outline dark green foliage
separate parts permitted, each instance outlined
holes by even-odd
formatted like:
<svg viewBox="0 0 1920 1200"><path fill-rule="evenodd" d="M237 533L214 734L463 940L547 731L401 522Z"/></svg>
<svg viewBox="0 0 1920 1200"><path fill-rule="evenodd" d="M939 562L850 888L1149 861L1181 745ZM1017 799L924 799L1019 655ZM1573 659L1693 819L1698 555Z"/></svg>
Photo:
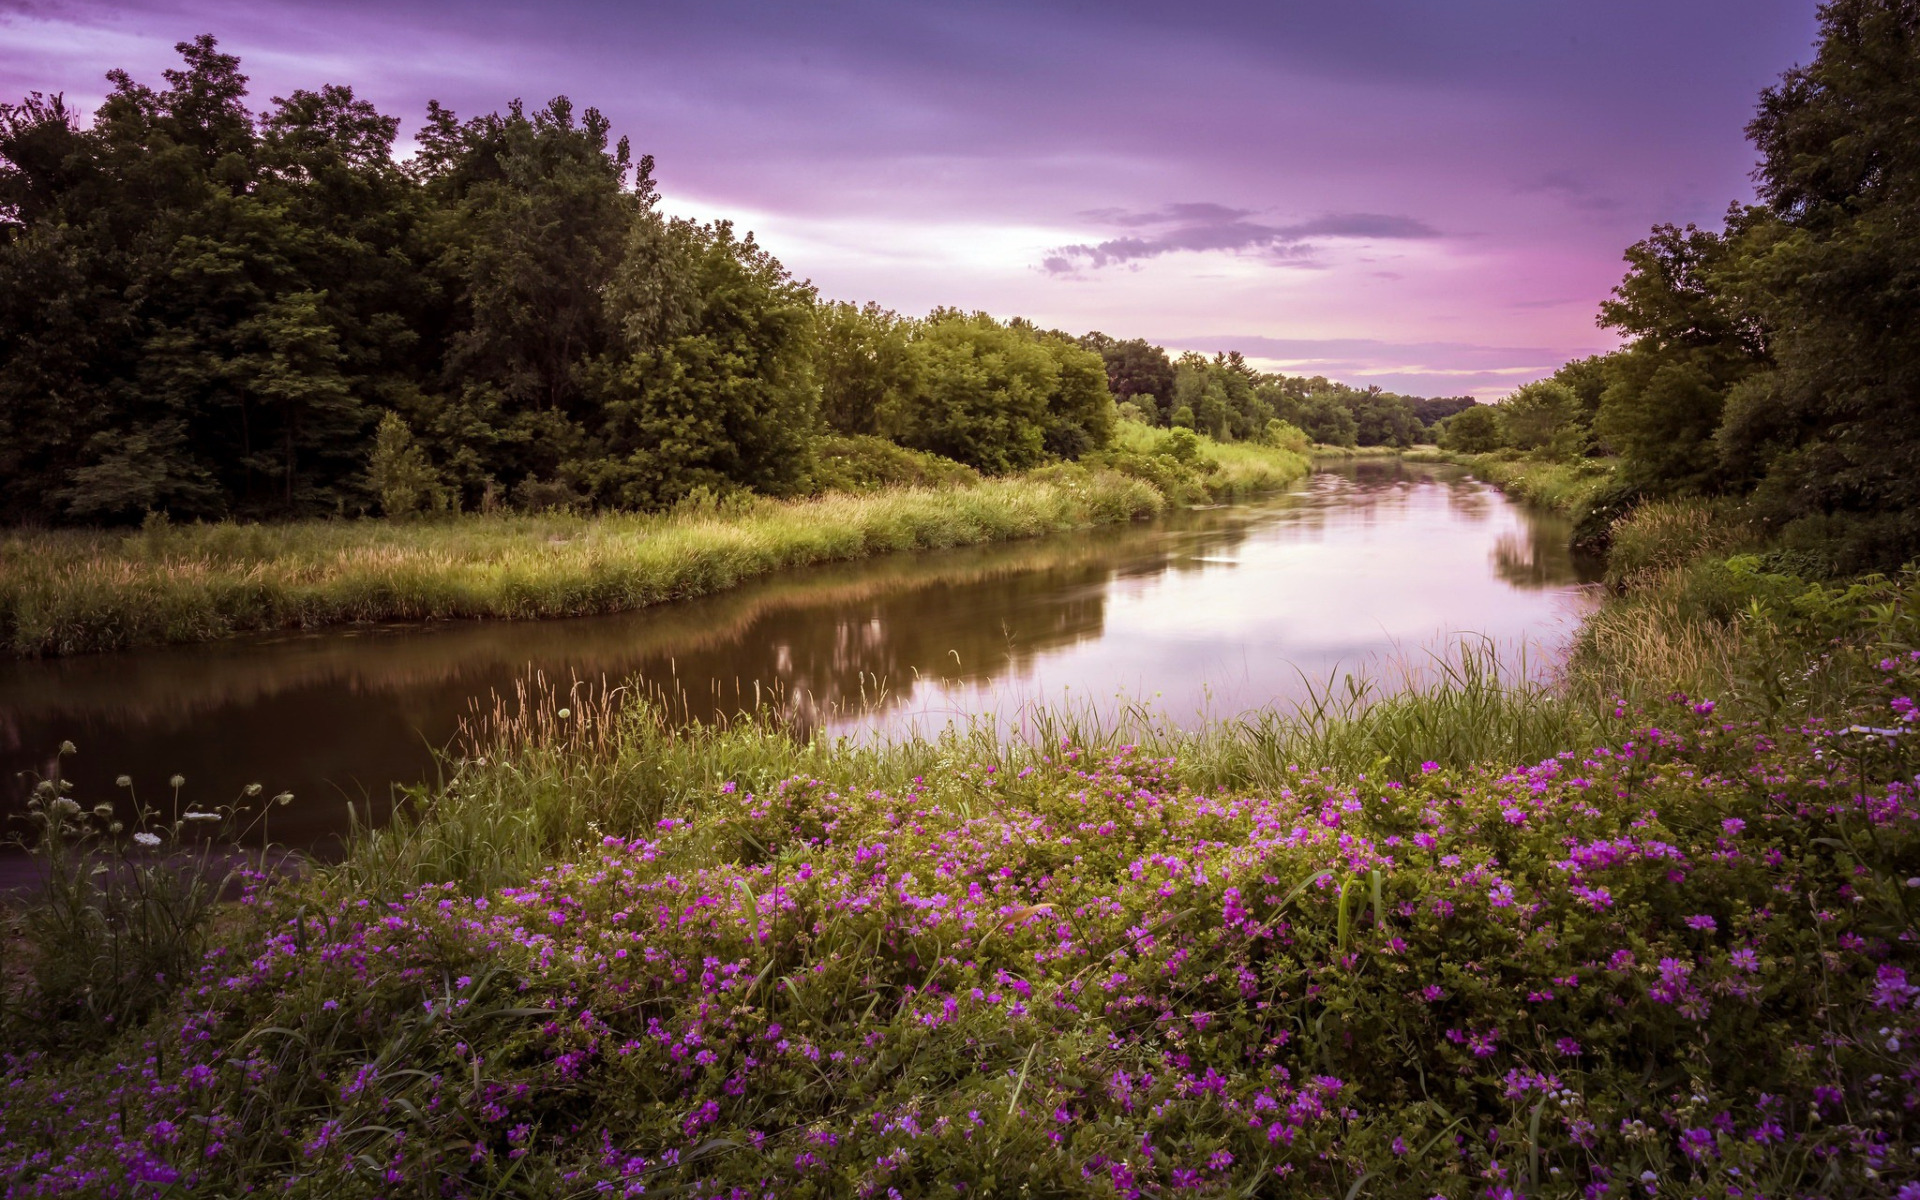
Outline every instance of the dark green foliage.
<svg viewBox="0 0 1920 1200"><path fill-rule="evenodd" d="M1051 455L1071 457L1106 446L1116 417L1101 358L1063 335L1040 331L1020 320L1004 324L983 313L939 310L915 327L908 349L908 391L894 418L899 442L951 458L992 475L1036 466Z"/></svg>
<svg viewBox="0 0 1920 1200"><path fill-rule="evenodd" d="M1519 449L1537 452L1548 458L1565 461L1584 456L1590 440L1588 426L1581 420L1580 401L1574 390L1554 379L1533 382L1518 389L1498 407L1503 444Z"/></svg>
<svg viewBox="0 0 1920 1200"><path fill-rule="evenodd" d="M1441 426L1448 418L1475 407L1477 403L1472 397L1454 397L1410 400L1413 417L1423 425L1428 441L1437 440L1440 435Z"/></svg>
<svg viewBox="0 0 1920 1200"><path fill-rule="evenodd" d="M1765 362L1764 330L1732 303L1725 289L1726 274L1735 255L1735 240L1690 226L1663 225L1627 251L1628 275L1601 308L1600 322L1636 339L1608 363L1606 386L1596 418L1597 433L1622 457L1624 472L1635 482L1658 491L1712 488L1721 482L1713 442L1728 389Z"/></svg>
<svg viewBox="0 0 1920 1200"><path fill-rule="evenodd" d="M805 487L819 426L946 452L997 472L1102 448L1115 420L1104 360L1063 334L943 312L916 323L871 306L821 305L749 236L659 217L649 157L636 157L599 112L559 99L465 119L431 103L409 162L392 156L400 124L338 85L294 93L252 113L238 61L205 36L178 47L184 61L157 91L114 72L112 93L86 127L57 95L0 107L0 474L15 520L114 523L155 511L185 518L275 518L458 508L670 505L697 488L782 493ZM1150 366L1160 351L1132 342L1121 349Z"/></svg>
<svg viewBox="0 0 1920 1200"><path fill-rule="evenodd" d="M1439 443L1447 450L1471 454L1486 453L1500 448L1505 444L1500 414L1491 406L1475 405L1445 419Z"/></svg>
<svg viewBox="0 0 1920 1200"><path fill-rule="evenodd" d="M1836 0L1823 8L1819 55L1766 92L1748 133L1763 156L1758 174L1762 207L1749 218L1732 290L1768 329L1774 368L1735 389L1719 441L1732 471L1761 479L1755 505L1770 523L1795 525L1795 539L1824 547L1837 570L1896 565L1920 551L1920 137L1920 4L1913 0Z"/></svg>
<svg viewBox="0 0 1920 1200"><path fill-rule="evenodd" d="M1116 403L1134 402L1153 424L1167 425L1171 414L1175 375L1175 369L1165 350L1142 339L1119 341L1095 331L1079 339L1081 345L1100 354L1106 369L1109 389Z"/></svg>
<svg viewBox="0 0 1920 1200"><path fill-rule="evenodd" d="M817 412L817 394L812 375L813 289L792 279L752 238L738 239L728 222L705 225L648 214L635 223L625 263L612 284L608 308L617 320L623 345L591 373L596 423L586 456L565 463L561 472L599 502L622 507L660 507L702 486L717 492L738 486L779 495L793 490L805 479Z"/></svg>

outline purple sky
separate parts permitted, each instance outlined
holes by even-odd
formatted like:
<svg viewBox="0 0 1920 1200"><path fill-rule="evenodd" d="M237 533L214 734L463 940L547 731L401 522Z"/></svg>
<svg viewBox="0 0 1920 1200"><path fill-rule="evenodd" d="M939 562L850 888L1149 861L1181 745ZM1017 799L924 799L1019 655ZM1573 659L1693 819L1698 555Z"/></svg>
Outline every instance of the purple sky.
<svg viewBox="0 0 1920 1200"><path fill-rule="evenodd" d="M1741 133L1760 88L1812 53L1814 0L1336 0L921 3L887 0L808 4L347 1L322 5L273 0L0 0L0 98L55 90L90 108L114 65L156 84L177 40L211 31L244 60L259 105L289 89L343 81L413 125L433 97L466 114L562 94L603 109L639 151L655 154L668 208L680 214L734 217L829 297L877 301L912 314L942 303L1197 350L1241 349L1262 366L1427 394L1497 395L1613 340L1593 324L1594 307L1621 274L1620 251L1659 220L1717 222L1729 200L1750 198L1753 156Z"/></svg>

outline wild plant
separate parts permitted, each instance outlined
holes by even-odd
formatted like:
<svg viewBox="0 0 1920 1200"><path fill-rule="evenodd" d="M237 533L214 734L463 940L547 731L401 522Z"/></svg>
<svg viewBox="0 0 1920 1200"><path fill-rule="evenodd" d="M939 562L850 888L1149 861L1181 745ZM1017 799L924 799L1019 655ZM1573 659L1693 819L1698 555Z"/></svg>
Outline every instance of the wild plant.
<svg viewBox="0 0 1920 1200"><path fill-rule="evenodd" d="M268 836L272 810L293 800L286 792L260 803L262 787L250 784L234 803L206 808L185 801L185 779L176 775L169 782L166 810L142 803L129 777L117 780L123 799L87 804L74 796L70 780L54 777L36 782L22 818L30 829L14 839L29 855L39 877L37 887L16 904L18 972L0 986L11 993L7 1007L10 1033L29 1041L93 1040L140 1022L177 989L204 954L218 901L238 880L257 885L275 870L270 840L255 858L235 849L254 829ZM77 752L69 741L59 748L61 761Z"/></svg>

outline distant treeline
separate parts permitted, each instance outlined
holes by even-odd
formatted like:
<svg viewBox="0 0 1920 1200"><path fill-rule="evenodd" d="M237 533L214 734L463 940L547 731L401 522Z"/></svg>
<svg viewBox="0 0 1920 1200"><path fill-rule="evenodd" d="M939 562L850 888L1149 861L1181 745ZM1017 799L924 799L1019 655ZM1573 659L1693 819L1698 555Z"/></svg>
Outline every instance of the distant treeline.
<svg viewBox="0 0 1920 1200"><path fill-rule="evenodd" d="M1444 445L1472 453L1507 448L1559 459L1607 452L1620 458L1621 503L1638 496L1695 493L1740 497L1746 514L1816 566L1836 571L1897 567L1920 554L1920 134L1920 0L1834 0L1822 7L1818 56L1764 92L1746 134L1760 153L1758 204L1732 206L1721 232L1663 224L1625 253L1630 271L1600 311L1599 322L1630 340L1616 353L1574 362L1495 407L1465 411L1448 422Z"/></svg>
<svg viewBox="0 0 1920 1200"><path fill-rule="evenodd" d="M86 126L56 95L0 107L0 480L9 521L104 523L163 513L179 518L268 518L504 506L658 508L699 490L807 491L821 437L869 435L998 474L1100 450L1111 438L1117 394L1139 418L1234 438L1299 437L1269 422L1292 422L1320 441L1406 444L1448 406L1258 374L1235 355L1204 359L946 309L918 319L822 299L731 225L672 219L658 211L650 158L634 156L599 113L562 100L463 120L433 103L409 160L392 154L399 123L340 86L296 92L252 113L240 64L206 36L179 46L184 61L157 90L113 71L111 93Z"/></svg>

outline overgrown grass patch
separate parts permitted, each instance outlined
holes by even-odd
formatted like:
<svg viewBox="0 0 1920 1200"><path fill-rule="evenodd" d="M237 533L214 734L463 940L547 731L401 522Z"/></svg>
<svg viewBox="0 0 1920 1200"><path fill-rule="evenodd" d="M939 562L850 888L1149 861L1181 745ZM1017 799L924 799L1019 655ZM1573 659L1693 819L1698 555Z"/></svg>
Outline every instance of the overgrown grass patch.
<svg viewBox="0 0 1920 1200"><path fill-rule="evenodd" d="M1278 450L1213 444L1202 439L1162 482L1119 470L1060 465L1017 477L975 481L970 472L941 479L942 486L893 486L798 501L711 498L664 514L471 515L415 522L347 521L262 525L153 523L134 532L15 532L0 538L0 645L14 655L53 655L202 641L251 630L315 627L355 622L578 616L622 611L713 592L769 572L817 563L1028 537L1154 516L1169 505L1281 486L1307 472L1305 460ZM863 449L862 479L884 471L923 472L927 456L876 457Z"/></svg>

